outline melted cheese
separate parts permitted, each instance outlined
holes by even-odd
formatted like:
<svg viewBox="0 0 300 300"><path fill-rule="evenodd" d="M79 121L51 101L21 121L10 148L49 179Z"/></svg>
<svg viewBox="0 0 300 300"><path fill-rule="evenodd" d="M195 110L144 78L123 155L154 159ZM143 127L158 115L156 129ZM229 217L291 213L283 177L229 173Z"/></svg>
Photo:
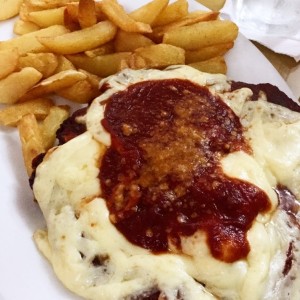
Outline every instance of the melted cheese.
<svg viewBox="0 0 300 300"><path fill-rule="evenodd" d="M37 170L34 186L34 193L47 221L47 231L37 231L35 239L40 249L50 261L59 279L71 290L87 299L126 299L157 289L161 290L169 300L174 299L180 294L183 299L240 299L244 300L273 299L286 299L287 290L291 290L291 300L300 299L299 290L289 280L298 271L300 258L298 256L289 276L283 278L282 273L289 244L292 240L295 248L300 254L299 230L289 224L289 218L284 211L277 210L277 198L273 189L277 183L285 184L298 196L300 151L298 140L300 133L300 115L262 101L254 102L247 101L252 92L248 89L242 89L233 93L227 93L229 86L224 75L208 75L186 67L172 67L166 71L126 71L105 80L112 87L92 103L85 118L88 131L65 144L49 152ZM105 202L100 196L100 186L98 176L101 157L106 146L110 145L110 137L100 124L105 107L104 100L117 91L124 90L130 84L144 80L170 78L190 79L197 83L208 86L213 93L219 94L241 119L248 138L253 149L253 156L240 152L232 153L222 160L223 171L230 176L246 180L258 186L266 192L271 200L272 208L269 214L259 215L247 235L251 250L247 258L230 264L214 259L211 255L206 243L206 236L200 231L189 237L182 237L182 248L184 255L174 253L155 255L144 249L129 243L111 223ZM198 282L205 283L205 287Z"/></svg>

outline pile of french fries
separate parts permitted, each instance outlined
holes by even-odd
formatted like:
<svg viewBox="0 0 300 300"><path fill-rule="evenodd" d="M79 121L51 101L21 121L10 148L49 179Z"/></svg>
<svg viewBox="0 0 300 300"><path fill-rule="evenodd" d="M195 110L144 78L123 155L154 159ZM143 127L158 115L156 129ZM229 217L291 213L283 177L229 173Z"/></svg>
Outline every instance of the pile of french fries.
<svg viewBox="0 0 300 300"><path fill-rule="evenodd" d="M0 125L18 127L23 151L24 162L29 176L32 172L32 161L37 155L46 151L54 145L56 131L69 114L69 107L55 104L52 95L57 95L76 103L87 103L99 95L98 85L101 78L114 74L125 68L139 69L146 68L164 68L171 65L186 64L205 72L216 73L226 73L225 53L232 48L238 33L237 25L229 21L220 20L218 12L212 11L200 11L188 12L188 0L178 0L171 3L167 0L153 0L147 4L131 12L127 12L116 0L104 0L100 1L88 0L0 0L0 21L19 15L14 24L14 32L17 36L9 40L0 42L0 102L6 106L0 112Z"/></svg>

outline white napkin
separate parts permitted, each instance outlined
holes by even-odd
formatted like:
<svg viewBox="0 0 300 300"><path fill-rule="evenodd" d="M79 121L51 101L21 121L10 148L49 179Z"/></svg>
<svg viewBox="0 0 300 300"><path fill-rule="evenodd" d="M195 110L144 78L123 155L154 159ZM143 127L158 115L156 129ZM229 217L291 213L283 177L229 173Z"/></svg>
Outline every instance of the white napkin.
<svg viewBox="0 0 300 300"><path fill-rule="evenodd" d="M275 52L289 55L294 58L297 62L300 61L300 0L227 0L221 12L224 18L229 18L239 26L240 30L247 38L261 43Z"/></svg>

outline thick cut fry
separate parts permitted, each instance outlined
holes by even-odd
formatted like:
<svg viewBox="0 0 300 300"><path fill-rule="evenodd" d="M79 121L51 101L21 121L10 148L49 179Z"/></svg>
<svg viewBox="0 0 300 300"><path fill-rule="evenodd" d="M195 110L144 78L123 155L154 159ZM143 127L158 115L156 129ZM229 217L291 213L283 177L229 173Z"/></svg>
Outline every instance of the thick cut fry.
<svg viewBox="0 0 300 300"><path fill-rule="evenodd" d="M129 14L129 16L135 20L136 21L141 22L152 25L152 24L161 12L167 7L169 0L152 0L152 1L140 7Z"/></svg>
<svg viewBox="0 0 300 300"><path fill-rule="evenodd" d="M17 49L15 48L7 50L1 50L0 53L0 79L5 77L15 71L18 65L19 54Z"/></svg>
<svg viewBox="0 0 300 300"><path fill-rule="evenodd" d="M110 20L124 31L131 32L150 33L152 30L149 24L138 22L133 19L129 16L121 5L115 0L102 0L101 5L102 10L109 20Z"/></svg>
<svg viewBox="0 0 300 300"><path fill-rule="evenodd" d="M115 48L114 45L113 41L112 41L92 50L85 51L85 54L89 57L93 57L108 54L114 53ZM118 51L116 50L116 52L120 52Z"/></svg>
<svg viewBox="0 0 300 300"><path fill-rule="evenodd" d="M58 60L58 65L55 71L55 73L59 73L63 71L70 70L76 70L75 66L72 63L72 62L62 55L59 55L57 56Z"/></svg>
<svg viewBox="0 0 300 300"><path fill-rule="evenodd" d="M20 19L18 19L14 24L13 32L18 35L22 35L36 31L40 29L41 28L37 25L33 23L28 21L24 21Z"/></svg>
<svg viewBox="0 0 300 300"><path fill-rule="evenodd" d="M43 148L47 150L54 146L54 145L56 138L56 133L63 121L67 119L69 116L69 110L70 110L69 106L54 106L50 108L50 111L48 115L40 125L40 130Z"/></svg>
<svg viewBox="0 0 300 300"><path fill-rule="evenodd" d="M84 73L73 70L66 70L68 71L63 71L45 79L38 84L31 88L25 95L20 98L20 101L24 101L42 96L53 93L59 90L70 86L81 80L85 79L87 77Z"/></svg>
<svg viewBox="0 0 300 300"><path fill-rule="evenodd" d="M28 14L31 12L41 10L38 8L33 7L27 3L29 1L25 0L24 0L21 5L19 11L19 15L20 19L24 21L28 21Z"/></svg>
<svg viewBox="0 0 300 300"><path fill-rule="evenodd" d="M147 46L154 45L154 42L150 39L139 33L131 33L120 30L119 30L114 40L115 50L118 52L129 52L133 51L138 48Z"/></svg>
<svg viewBox="0 0 300 300"><path fill-rule="evenodd" d="M1 93L0 98L0 103L8 104L12 104L16 102L31 88L42 78L42 74L35 69L30 67L27 67L18 72L12 73L0 81L0 89Z"/></svg>
<svg viewBox="0 0 300 300"><path fill-rule="evenodd" d="M122 60L127 59L131 53L129 52L119 52L121 53L116 53L93 57L88 57L84 55L80 54L76 55L72 55L66 56L76 67L87 71L91 73L101 77L105 77L114 74L120 70L120 65Z"/></svg>
<svg viewBox="0 0 300 300"><path fill-rule="evenodd" d="M28 33L10 40L0 42L0 50L17 48L21 56L30 52L49 52L48 49L37 40L38 37L46 37L50 39L55 36L64 34L70 32L63 26L59 25L55 25L50 27L39 30L34 32Z"/></svg>
<svg viewBox="0 0 300 300"><path fill-rule="evenodd" d="M87 79L79 81L78 82L71 86L65 89L58 91L57 94L62 97L76 103L88 103L95 98L100 95L99 89L92 85L90 81Z"/></svg>
<svg viewBox="0 0 300 300"><path fill-rule="evenodd" d="M219 20L213 20L215 21L203 22L198 23L188 26L180 27L169 31L164 34L163 41L164 43L174 45L183 48L187 50L193 50L213 45L231 42L235 40L237 36L238 32L238 28L233 22L226 20L225 21Z"/></svg>
<svg viewBox="0 0 300 300"><path fill-rule="evenodd" d="M95 98L100 95L99 86L100 79L99 77L84 70L80 69L78 71L82 72L87 75L87 79L79 81L73 85L65 89L59 90L57 93L58 95L67 99L73 102L80 103L88 103Z"/></svg>
<svg viewBox="0 0 300 300"><path fill-rule="evenodd" d="M215 1L209 0L197 0L197 1L210 9L214 11L218 11L224 6L225 0L213 0Z"/></svg>
<svg viewBox="0 0 300 300"><path fill-rule="evenodd" d="M224 55L228 50L232 48L234 44L233 42L228 42L230 43L219 44L202 48L193 51L187 50L186 49L185 55L187 64L200 61L207 60L214 57Z"/></svg>
<svg viewBox="0 0 300 300"><path fill-rule="evenodd" d="M185 51L181 48L170 45L162 44L158 44L160 45L155 45L137 49L130 57L128 61L129 67L133 69L150 68L163 68L172 65L181 64L185 64Z"/></svg>
<svg viewBox="0 0 300 300"><path fill-rule="evenodd" d="M43 9L49 9L56 8L64 6L70 2L77 2L80 0L71 0L73 1L67 0L25 0L26 4L29 6L37 8L40 10Z"/></svg>
<svg viewBox="0 0 300 300"><path fill-rule="evenodd" d="M156 38L160 37L161 36L170 30L185 26L194 24L200 22L214 20L216 20L219 14L220 13L214 12L200 12L196 13L190 14L183 18L177 21L168 24L163 26L159 26L154 29L152 35Z"/></svg>
<svg viewBox="0 0 300 300"><path fill-rule="evenodd" d="M96 24L95 25L81 30L68 33L59 36L53 37L44 37L38 38L41 43L52 52L62 54L71 54L86 51L100 46L104 44L113 39L117 31L117 27L109 21L104 21Z"/></svg>
<svg viewBox="0 0 300 300"><path fill-rule="evenodd" d="M95 4L94 0L81 0L79 1L78 12L78 20L81 27L82 28L84 28L92 26L96 24L97 22L97 17L96 13Z"/></svg>
<svg viewBox="0 0 300 300"><path fill-rule="evenodd" d="M28 53L28 54L19 58L19 67L21 68L28 67L32 67L42 73L44 78L46 78L52 75L55 71L58 65L58 60L56 55L52 53Z"/></svg>
<svg viewBox="0 0 300 300"><path fill-rule="evenodd" d="M23 116L21 120L19 121L18 126L19 134L21 142L24 163L29 177L32 173L33 169L32 168L32 163L33 159L37 157L40 154L45 152L42 141L41 133L39 128L38 123L34 115L35 114L28 114Z"/></svg>
<svg viewBox="0 0 300 300"><path fill-rule="evenodd" d="M187 0L177 0L177 1L173 3L168 5L156 18L152 25L153 26L162 26L179 20L186 16L188 13L188 4Z"/></svg>
<svg viewBox="0 0 300 300"><path fill-rule="evenodd" d="M0 0L0 8L1 6L0 13L0 21L2 20L6 20L17 15L18 13L23 0L8 0L10 1L4 0Z"/></svg>
<svg viewBox="0 0 300 300"><path fill-rule="evenodd" d="M30 113L35 115L36 119L41 120L45 118L49 113L50 109L53 105L53 101L51 99L43 98L40 98L32 100L23 103L19 103L12 105L0 110L0 125L9 126L17 126L17 124L22 117Z"/></svg>
<svg viewBox="0 0 300 300"><path fill-rule="evenodd" d="M71 31L75 31L81 29L78 19L78 5L74 4L75 3L71 3L67 5L64 11L64 25Z"/></svg>
<svg viewBox="0 0 300 300"><path fill-rule="evenodd" d="M27 17L28 21L32 22L39 26L39 27L44 28L49 27L53 25L64 25L64 12L65 8L64 7L60 7L60 8L49 9L45 10L30 12Z"/></svg>
<svg viewBox="0 0 300 300"><path fill-rule="evenodd" d="M203 72L217 74L217 73L226 74L227 70L226 62L222 56L218 56L211 59L199 62L197 62L189 64L188 65L197 69Z"/></svg>

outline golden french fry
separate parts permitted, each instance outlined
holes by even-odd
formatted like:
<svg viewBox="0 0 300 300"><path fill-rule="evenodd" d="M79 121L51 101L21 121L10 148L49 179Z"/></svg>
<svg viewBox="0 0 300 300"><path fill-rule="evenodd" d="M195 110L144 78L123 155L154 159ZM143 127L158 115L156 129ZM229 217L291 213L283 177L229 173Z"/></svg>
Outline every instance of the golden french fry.
<svg viewBox="0 0 300 300"><path fill-rule="evenodd" d="M127 59L131 53L129 52L118 52L116 53L99 56L93 57L88 57L85 55L80 54L74 55L68 55L67 57L76 67L87 71L91 73L101 77L105 77L114 74L120 70L120 64L123 59Z"/></svg>
<svg viewBox="0 0 300 300"><path fill-rule="evenodd" d="M203 72L217 74L217 73L226 74L227 70L226 61L225 63L224 57L220 56L203 61L197 62L196 62L189 64L188 65Z"/></svg>
<svg viewBox="0 0 300 300"><path fill-rule="evenodd" d="M49 9L56 8L64 6L70 2L77 2L80 0L71 0L73 1L67 0L25 0L25 1L27 5L32 7L37 8L40 10L45 9Z"/></svg>
<svg viewBox="0 0 300 300"><path fill-rule="evenodd" d="M108 42L113 39L116 33L117 29L115 25L109 21L104 21L96 24L90 27L80 30L63 34L59 36L53 37L38 37L39 42L52 52L62 54L71 54L86 51L100 46Z"/></svg>
<svg viewBox="0 0 300 300"><path fill-rule="evenodd" d="M141 22L152 25L152 24L161 12L167 7L169 0L152 0L152 1L140 7L129 14L130 17L136 21Z"/></svg>
<svg viewBox="0 0 300 300"><path fill-rule="evenodd" d="M22 102L31 99L38 98L38 97L53 93L59 90L70 86L81 80L85 79L87 77L84 73L73 70L66 70L51 76L45 79L38 84L34 86L18 100Z"/></svg>
<svg viewBox="0 0 300 300"><path fill-rule="evenodd" d="M74 4L75 3L71 3L67 5L64 11L64 25L71 31L75 31L81 29L78 19L78 5Z"/></svg>
<svg viewBox="0 0 300 300"><path fill-rule="evenodd" d="M40 27L43 28L49 27L55 25L64 25L64 12L65 8L63 7L58 7L60 8L56 8L44 10L30 12L28 13L27 20L34 23Z"/></svg>
<svg viewBox="0 0 300 300"><path fill-rule="evenodd" d="M32 173L33 169L32 168L32 160L45 151L43 145L41 133L39 128L38 123L33 113L23 116L18 123L18 127L20 139L22 147L23 158L27 173L29 177Z"/></svg>
<svg viewBox="0 0 300 300"><path fill-rule="evenodd" d="M35 115L36 119L40 120L45 118L49 113L50 109L53 105L53 100L46 98L37 98L39 99L30 100L26 102L20 103L15 104L8 106L0 111L0 125L11 126L15 127L21 118L26 115L31 113Z"/></svg>
<svg viewBox="0 0 300 300"><path fill-rule="evenodd" d="M19 72L15 72L0 80L0 89L1 93L0 98L0 103L7 104L12 104L16 102L31 88L42 78L42 74L35 69L31 67L23 68Z"/></svg>
<svg viewBox="0 0 300 300"><path fill-rule="evenodd" d="M70 107L68 106L52 106L50 109L49 113L43 121L39 125L40 132L41 134L42 144L44 149L47 150L54 146L54 145L56 138L56 133L63 121L67 119L69 116Z"/></svg>
<svg viewBox="0 0 300 300"><path fill-rule="evenodd" d="M100 2L102 11L107 17L110 20L124 31L131 32L150 33L152 30L149 24L138 22L133 19L129 16L121 5L115 0L102 0L102 2Z"/></svg>
<svg viewBox="0 0 300 300"><path fill-rule="evenodd" d="M228 42L230 43L218 44L202 48L195 50L186 50L185 54L186 62L187 64L201 61L210 59L211 58L224 55L228 50L232 48L234 44L233 42Z"/></svg>
<svg viewBox="0 0 300 300"><path fill-rule="evenodd" d="M39 9L34 7L33 8L30 4L29 5L27 0L23 0L23 1L20 7L19 12L19 18L24 21L28 21L28 14L31 12L41 10Z"/></svg>
<svg viewBox="0 0 300 300"><path fill-rule="evenodd" d="M93 88L97 89L98 91L99 89L99 84L101 79L102 78L85 70L81 69L78 70L81 72L82 72L87 75L87 80L89 81Z"/></svg>
<svg viewBox="0 0 300 300"><path fill-rule="evenodd" d="M128 61L129 67L133 69L150 68L163 68L171 65L184 64L185 62L185 51L181 48L170 45L164 44L159 44L137 49L135 51L130 57Z"/></svg>
<svg viewBox="0 0 300 300"><path fill-rule="evenodd" d="M97 18L95 4L94 0L81 0L79 1L78 12L78 20L81 27L82 28L84 28L92 26L96 24L97 22Z"/></svg>
<svg viewBox="0 0 300 300"><path fill-rule="evenodd" d="M115 50L113 41L112 41L92 50L85 51L84 53L89 57L93 57L102 55L109 54L113 53L114 51ZM116 50L116 52L120 52L118 51Z"/></svg>
<svg viewBox="0 0 300 300"><path fill-rule="evenodd" d="M0 13L0 21L2 20L6 20L17 15L18 13L23 0L8 0L10 1L4 0L0 0L0 8L1 6Z"/></svg>
<svg viewBox="0 0 300 300"><path fill-rule="evenodd" d="M156 18L152 24L152 26L163 26L168 24L179 20L186 16L188 13L188 4L187 0L177 0L177 1L168 5Z"/></svg>
<svg viewBox="0 0 300 300"><path fill-rule="evenodd" d="M152 34L156 39L158 38L170 30L189 25L191 25L196 23L205 21L216 20L219 14L220 13L214 12L197 12L199 13L195 13L189 14L185 17L177 21L168 24L163 26L159 26L154 29Z"/></svg>
<svg viewBox="0 0 300 300"><path fill-rule="evenodd" d="M92 85L90 81L87 79L79 81L70 87L58 91L57 94L62 97L76 103L88 103L99 95L100 93L99 89Z"/></svg>
<svg viewBox="0 0 300 300"><path fill-rule="evenodd" d="M17 48L12 48L14 49L2 50L0 52L0 79L1 79L7 76L16 70L17 66L18 66L19 54Z"/></svg>
<svg viewBox="0 0 300 300"><path fill-rule="evenodd" d="M138 48L147 46L154 45L153 41L142 34L138 33L124 32L126 31L119 30L116 35L115 39L114 40L114 44L116 52L129 52L133 51Z"/></svg>
<svg viewBox="0 0 300 300"><path fill-rule="evenodd" d="M14 23L13 32L18 35L22 35L39 30L40 28L39 26L33 23L28 21L24 21L20 19L19 19Z"/></svg>
<svg viewBox="0 0 300 300"><path fill-rule="evenodd" d="M48 37L50 40L53 36L64 34L70 32L63 26L59 25L55 25L47 28L41 29L37 31L31 32L14 38L10 40L0 42L0 50L17 48L21 56L30 52L46 52L49 50L36 39L42 37Z"/></svg>
<svg viewBox="0 0 300 300"><path fill-rule="evenodd" d="M163 43L169 44L189 50L199 49L200 48L234 41L236 39L238 32L238 28L233 22L226 20L213 20L215 21L200 22L189 26L185 26L173 29L165 33L163 39Z"/></svg>
<svg viewBox="0 0 300 300"><path fill-rule="evenodd" d="M214 11L218 11L224 6L225 0L213 0L215 1L207 0L197 0L197 1L210 9Z"/></svg>
<svg viewBox="0 0 300 300"><path fill-rule="evenodd" d="M19 58L19 67L21 68L28 67L32 67L42 73L44 78L46 78L54 74L55 70L57 69L58 63L58 59L56 55L52 53L28 53L28 54Z"/></svg>
<svg viewBox="0 0 300 300"><path fill-rule="evenodd" d="M57 57L58 61L58 65L55 71L55 73L60 73L61 71L72 70L76 70L75 66L73 65L71 61L66 58L66 57L62 55L58 55Z"/></svg>

